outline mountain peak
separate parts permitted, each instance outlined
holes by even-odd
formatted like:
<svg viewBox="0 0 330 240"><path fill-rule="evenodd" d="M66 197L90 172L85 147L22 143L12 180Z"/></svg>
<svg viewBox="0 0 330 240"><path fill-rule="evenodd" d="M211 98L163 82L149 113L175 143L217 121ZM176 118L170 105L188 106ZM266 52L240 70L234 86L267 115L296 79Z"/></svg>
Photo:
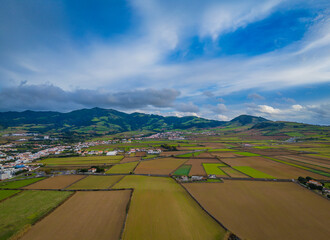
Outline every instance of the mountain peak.
<svg viewBox="0 0 330 240"><path fill-rule="evenodd" d="M235 118L230 121L232 123L239 123L240 125L255 124L263 122L270 121L262 117L257 117L249 115L241 115Z"/></svg>

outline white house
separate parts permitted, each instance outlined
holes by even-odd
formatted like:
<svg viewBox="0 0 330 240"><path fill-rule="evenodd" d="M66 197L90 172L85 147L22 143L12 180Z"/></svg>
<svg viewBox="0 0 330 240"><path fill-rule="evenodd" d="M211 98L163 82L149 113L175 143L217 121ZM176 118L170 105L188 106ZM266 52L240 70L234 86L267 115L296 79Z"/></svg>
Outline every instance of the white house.
<svg viewBox="0 0 330 240"><path fill-rule="evenodd" d="M114 150L116 151L111 151L107 152L107 154L105 155L109 156L113 156L117 155L118 151Z"/></svg>

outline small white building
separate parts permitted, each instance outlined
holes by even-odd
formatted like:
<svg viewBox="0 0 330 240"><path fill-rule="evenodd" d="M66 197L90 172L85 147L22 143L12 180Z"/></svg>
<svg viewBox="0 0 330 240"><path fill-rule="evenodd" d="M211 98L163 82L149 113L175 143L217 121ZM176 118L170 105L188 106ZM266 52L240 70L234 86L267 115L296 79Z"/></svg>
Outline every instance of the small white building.
<svg viewBox="0 0 330 240"><path fill-rule="evenodd" d="M113 156L117 155L118 151L109 151L109 153L108 151L106 155L109 156Z"/></svg>

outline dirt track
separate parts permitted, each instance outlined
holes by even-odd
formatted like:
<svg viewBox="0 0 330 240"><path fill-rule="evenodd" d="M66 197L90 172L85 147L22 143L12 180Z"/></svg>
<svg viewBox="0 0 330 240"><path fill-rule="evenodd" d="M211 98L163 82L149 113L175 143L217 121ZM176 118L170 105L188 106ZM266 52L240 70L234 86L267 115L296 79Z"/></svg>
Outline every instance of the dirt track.
<svg viewBox="0 0 330 240"><path fill-rule="evenodd" d="M126 213L125 211L130 195L130 190L123 190L121 191L87 192L78 192L65 203L44 219L32 227L21 239L26 240L40 240L71 240L90 239L105 240L119 239Z"/></svg>

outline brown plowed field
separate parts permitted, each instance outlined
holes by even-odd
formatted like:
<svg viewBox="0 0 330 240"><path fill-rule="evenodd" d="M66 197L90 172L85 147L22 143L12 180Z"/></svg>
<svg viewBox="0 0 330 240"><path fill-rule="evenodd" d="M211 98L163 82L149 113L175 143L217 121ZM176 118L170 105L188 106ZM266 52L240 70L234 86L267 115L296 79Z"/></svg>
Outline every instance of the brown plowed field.
<svg viewBox="0 0 330 240"><path fill-rule="evenodd" d="M204 152L200 154L196 157L201 158L214 158L214 156L213 156L209 153L208 152Z"/></svg>
<svg viewBox="0 0 330 240"><path fill-rule="evenodd" d="M120 163L124 163L138 161L142 158L140 157L125 157L124 159L120 161Z"/></svg>
<svg viewBox="0 0 330 240"><path fill-rule="evenodd" d="M306 157L299 155L291 155L287 156L282 156L278 158L280 159L287 160L285 159L306 163L311 167L311 165L317 165L323 168L321 168L321 170L325 170L323 169L326 168L330 168L330 161L328 160L318 159L307 157Z"/></svg>
<svg viewBox="0 0 330 240"><path fill-rule="evenodd" d="M79 180L85 177L86 176L78 175L59 175L61 176L50 177L44 180L40 181L28 186L24 187L24 189L62 189Z"/></svg>
<svg viewBox="0 0 330 240"><path fill-rule="evenodd" d="M115 239L119 239L126 213L126 208L130 195L130 190L124 190L122 191L110 191L88 192L77 192L65 203L44 219L32 227L22 238L24 240L46 240L62 240L95 239L100 240L104 239L108 240Z"/></svg>
<svg viewBox="0 0 330 240"><path fill-rule="evenodd" d="M172 158L159 158L159 159L144 161L140 162L140 163L137 167L134 172L137 174L156 174L167 175L171 173L172 172L186 161L186 159Z"/></svg>
<svg viewBox="0 0 330 240"><path fill-rule="evenodd" d="M205 171L203 165L202 167L202 163L220 163L220 161L216 159L190 159L184 164L190 164L192 166L189 173L189 176L198 175L202 175L206 176L207 175Z"/></svg>
<svg viewBox="0 0 330 240"><path fill-rule="evenodd" d="M327 177L314 173L295 167L286 164L280 163L261 157L243 157L239 158L224 158L221 160L231 166L248 166L277 178L282 179L296 179L300 176L309 176L318 179L328 179Z"/></svg>
<svg viewBox="0 0 330 240"><path fill-rule="evenodd" d="M223 183L210 184L206 183L189 183L184 185L200 204L231 231L243 239L248 239L263 240L268 239L307 240L312 239L325 240L329 239L330 233L329 223L330 217L330 210L329 201L313 193L308 190L293 183L273 182L241 181L226 181Z"/></svg>
<svg viewBox="0 0 330 240"><path fill-rule="evenodd" d="M237 154L234 152L211 152L212 155L216 157L225 158L238 157L242 155Z"/></svg>
<svg viewBox="0 0 330 240"><path fill-rule="evenodd" d="M136 152L135 155L135 157L145 157L146 156L146 152Z"/></svg>

